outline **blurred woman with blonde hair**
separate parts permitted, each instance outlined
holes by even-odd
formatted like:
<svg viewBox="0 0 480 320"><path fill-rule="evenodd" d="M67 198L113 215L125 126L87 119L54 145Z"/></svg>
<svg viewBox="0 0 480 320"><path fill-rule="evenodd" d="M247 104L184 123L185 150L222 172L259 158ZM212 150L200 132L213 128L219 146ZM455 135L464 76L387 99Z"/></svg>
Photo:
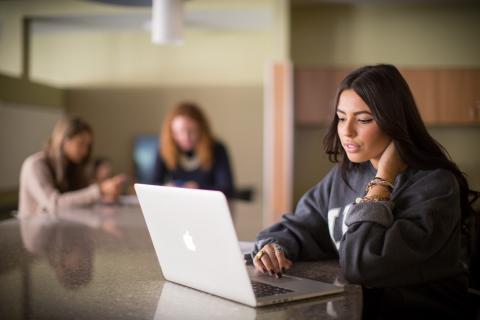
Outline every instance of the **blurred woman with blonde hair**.
<svg viewBox="0 0 480 320"><path fill-rule="evenodd" d="M160 136L159 151L155 167L154 180L155 184L174 186L180 187L205 189L222 191L228 197L233 195L233 179L228 154L225 146L213 137L208 121L197 104L189 102L181 102L165 117Z"/></svg>
<svg viewBox="0 0 480 320"><path fill-rule="evenodd" d="M38 212L56 214L58 210L75 206L91 204L101 200L105 202L113 202L119 194L125 178L122 174L98 183L90 184L87 166L91 153L93 141L93 132L89 124L77 117L65 116L57 122L45 149L30 156L23 163L20 175L19 208L20 215L30 215Z"/></svg>

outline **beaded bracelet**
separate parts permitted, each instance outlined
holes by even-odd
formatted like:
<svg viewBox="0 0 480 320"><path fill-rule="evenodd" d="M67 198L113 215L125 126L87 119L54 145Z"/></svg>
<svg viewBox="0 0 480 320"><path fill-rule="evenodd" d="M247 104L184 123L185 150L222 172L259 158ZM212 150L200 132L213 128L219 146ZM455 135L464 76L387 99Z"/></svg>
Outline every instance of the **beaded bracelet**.
<svg viewBox="0 0 480 320"><path fill-rule="evenodd" d="M381 186L385 188L390 193L394 192L393 191L394 185L390 182L382 178L378 177L373 177L375 178L368 183L365 191L366 195L362 198L357 198L355 202L355 203L360 204L358 203L373 202L384 201L388 201L390 200L390 196L379 196L381 195L375 196L369 196L367 195L371 188L375 186Z"/></svg>
<svg viewBox="0 0 480 320"><path fill-rule="evenodd" d="M390 193L393 192L394 185L388 181L379 177L376 177L368 183L366 188L365 193L368 193L370 189L374 186L381 186L387 189Z"/></svg>
<svg viewBox="0 0 480 320"><path fill-rule="evenodd" d="M390 201L389 200L391 199L388 197L381 197L369 196L365 196L362 198L356 198L356 199L355 203L357 204L369 202Z"/></svg>
<svg viewBox="0 0 480 320"><path fill-rule="evenodd" d="M393 190L394 186L393 183L389 182L389 181L377 176L373 178L375 179L373 180L379 180L381 181L392 188Z"/></svg>

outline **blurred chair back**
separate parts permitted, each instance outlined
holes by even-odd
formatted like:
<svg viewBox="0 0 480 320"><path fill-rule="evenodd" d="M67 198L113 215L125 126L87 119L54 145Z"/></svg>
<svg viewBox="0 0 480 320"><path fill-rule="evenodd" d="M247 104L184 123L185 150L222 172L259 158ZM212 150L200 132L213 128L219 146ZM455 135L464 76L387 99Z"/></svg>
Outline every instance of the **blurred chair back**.
<svg viewBox="0 0 480 320"><path fill-rule="evenodd" d="M241 188L236 188L233 193L230 199L250 202L254 200L254 197L255 191L253 187L243 187Z"/></svg>
<svg viewBox="0 0 480 320"><path fill-rule="evenodd" d="M133 144L133 157L135 180L139 183L151 184L153 181L154 172L155 168L155 163L157 158L159 141L158 135L150 134L143 134L135 137Z"/></svg>

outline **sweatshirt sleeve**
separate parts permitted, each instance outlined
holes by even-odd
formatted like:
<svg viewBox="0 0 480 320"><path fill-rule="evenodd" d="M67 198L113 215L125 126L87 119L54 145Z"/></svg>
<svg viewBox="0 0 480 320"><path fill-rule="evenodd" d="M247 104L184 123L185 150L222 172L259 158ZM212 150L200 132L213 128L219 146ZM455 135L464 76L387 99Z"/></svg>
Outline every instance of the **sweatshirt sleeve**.
<svg viewBox="0 0 480 320"><path fill-rule="evenodd" d="M61 209L75 206L92 204L100 199L100 189L97 184L93 184L90 186L79 190L62 193L59 192L54 185L53 179L46 165L43 161L31 161L33 162L26 163L24 169L28 191L38 204L38 207L42 210L50 213L54 213Z"/></svg>
<svg viewBox="0 0 480 320"><path fill-rule="evenodd" d="M460 249L460 220L461 216L459 187L455 177L447 170L438 170L430 171L410 185L390 201L382 202L370 202L352 205L345 222L348 229L342 238L339 251L341 267L347 280L351 282L376 287L416 284L452 275L452 269L462 272L458 262Z"/></svg>
<svg viewBox="0 0 480 320"><path fill-rule="evenodd" d="M273 241L278 242L285 250L286 256L292 260L318 260L336 257L337 253L329 234L328 229L328 224L325 217L327 217L329 192L332 182L333 169L322 181L304 195L299 202L293 214L285 214L280 222L263 231L258 235L257 240L252 256L253 256L266 244Z"/></svg>

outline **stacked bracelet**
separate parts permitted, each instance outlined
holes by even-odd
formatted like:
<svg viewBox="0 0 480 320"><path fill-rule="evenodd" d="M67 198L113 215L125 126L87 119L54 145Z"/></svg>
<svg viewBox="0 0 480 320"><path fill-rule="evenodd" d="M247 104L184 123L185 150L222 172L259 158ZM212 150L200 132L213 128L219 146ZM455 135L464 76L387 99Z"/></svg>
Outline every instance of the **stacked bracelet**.
<svg viewBox="0 0 480 320"><path fill-rule="evenodd" d="M375 177L374 179L369 182L365 191L367 194L373 186L381 186L387 189L390 193L393 191L394 185L388 181L384 179L379 177Z"/></svg>
<svg viewBox="0 0 480 320"><path fill-rule="evenodd" d="M375 177L374 179L369 182L367 186L365 191L366 195L362 198L357 198L355 202L358 204L359 203L371 202L386 201L390 200L390 195L388 195L393 191L394 185L388 181L384 179L379 177ZM389 194L386 196L384 195L367 195L372 187L374 187L375 186L381 186L387 190Z"/></svg>
<svg viewBox="0 0 480 320"><path fill-rule="evenodd" d="M387 201L391 200L390 199L390 197L383 197L369 196L365 196L361 198L356 198L355 204L370 202Z"/></svg>

